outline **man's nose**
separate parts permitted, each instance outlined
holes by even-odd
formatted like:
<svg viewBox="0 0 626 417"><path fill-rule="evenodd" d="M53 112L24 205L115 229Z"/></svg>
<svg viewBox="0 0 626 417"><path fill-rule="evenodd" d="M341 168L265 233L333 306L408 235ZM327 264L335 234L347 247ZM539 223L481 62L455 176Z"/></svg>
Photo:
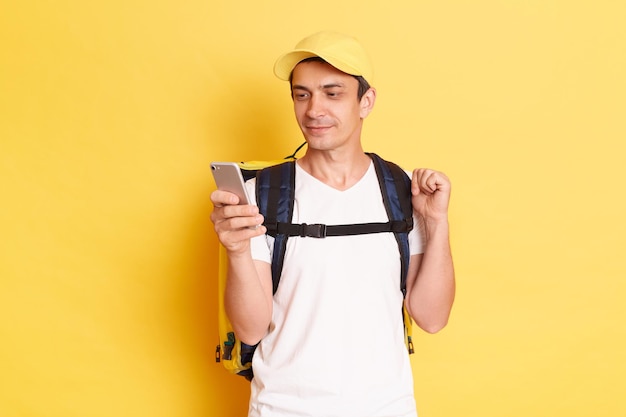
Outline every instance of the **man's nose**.
<svg viewBox="0 0 626 417"><path fill-rule="evenodd" d="M306 115L311 118L316 118L324 114L323 105L323 101L320 97L316 95L312 95L308 102L307 110Z"/></svg>

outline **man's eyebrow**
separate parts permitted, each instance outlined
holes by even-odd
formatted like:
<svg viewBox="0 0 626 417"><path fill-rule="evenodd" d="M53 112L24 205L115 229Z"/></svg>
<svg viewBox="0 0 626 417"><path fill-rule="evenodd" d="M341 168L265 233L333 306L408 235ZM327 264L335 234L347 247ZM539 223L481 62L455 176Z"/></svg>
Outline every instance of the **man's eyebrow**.
<svg viewBox="0 0 626 417"><path fill-rule="evenodd" d="M346 86L342 83L329 83L331 84L326 84L321 87L323 89L339 88L343 88ZM295 84L292 86L292 90L297 90L295 89L309 91L311 90L309 88L302 85L299 85Z"/></svg>
<svg viewBox="0 0 626 417"><path fill-rule="evenodd" d="M292 90L296 90L296 89L308 91L310 90L306 87L301 85L292 85Z"/></svg>
<svg viewBox="0 0 626 417"><path fill-rule="evenodd" d="M345 87L345 85L341 83L333 83L331 84L327 84L322 86L323 89L337 88L341 88Z"/></svg>

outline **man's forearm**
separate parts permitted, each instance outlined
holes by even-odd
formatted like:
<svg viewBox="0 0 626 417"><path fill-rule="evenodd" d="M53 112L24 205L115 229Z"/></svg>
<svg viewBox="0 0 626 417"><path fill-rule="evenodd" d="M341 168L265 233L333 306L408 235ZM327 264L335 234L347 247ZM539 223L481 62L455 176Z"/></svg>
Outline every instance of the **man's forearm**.
<svg viewBox="0 0 626 417"><path fill-rule="evenodd" d="M238 338L246 344L254 345L266 334L272 315L272 295L271 280L269 264L257 261L253 261L249 254L244 255L229 255L229 267L224 300L226 312Z"/></svg>
<svg viewBox="0 0 626 417"><path fill-rule="evenodd" d="M434 333L442 329L447 324L455 294L455 276L449 240L449 227L447 221L442 221L425 225L425 229L427 242L415 283L408 294L409 310L417 324L423 329L428 332Z"/></svg>

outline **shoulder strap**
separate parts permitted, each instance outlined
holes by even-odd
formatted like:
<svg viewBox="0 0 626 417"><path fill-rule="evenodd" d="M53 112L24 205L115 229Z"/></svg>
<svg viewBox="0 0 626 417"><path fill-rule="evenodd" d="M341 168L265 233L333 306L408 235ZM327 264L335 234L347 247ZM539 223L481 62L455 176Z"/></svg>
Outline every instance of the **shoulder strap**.
<svg viewBox="0 0 626 417"><path fill-rule="evenodd" d="M408 238L408 233L413 227L413 215L411 199L411 181L404 170L395 164L384 160L374 153L368 153L374 163L383 197L383 201L390 221L402 221L409 225L408 230L399 231L395 231L394 234L397 241L401 256L401 289L404 296L406 293L406 280L410 258L410 252Z"/></svg>
<svg viewBox="0 0 626 417"><path fill-rule="evenodd" d="M277 224L291 222L294 202L295 184L295 161L290 161L263 169L257 173L256 186L257 205L265 218L264 224L268 230L268 234L275 238L272 259L272 267L273 293L277 290L282 270L287 239L289 235L277 233Z"/></svg>
<svg viewBox="0 0 626 417"><path fill-rule="evenodd" d="M401 289L404 295L406 291L406 279L410 257L408 233L413 227L413 222L411 201L410 180L402 168L390 162L384 160L374 153L368 153L374 164L389 222L345 225L301 224L291 224L295 189L295 160L263 169L257 173L256 188L257 204L265 219L264 223L268 234L274 238L272 266L273 293L277 290L282 270L288 236L295 236L323 238L327 236L337 236L372 233L393 232L396 238L401 256Z"/></svg>

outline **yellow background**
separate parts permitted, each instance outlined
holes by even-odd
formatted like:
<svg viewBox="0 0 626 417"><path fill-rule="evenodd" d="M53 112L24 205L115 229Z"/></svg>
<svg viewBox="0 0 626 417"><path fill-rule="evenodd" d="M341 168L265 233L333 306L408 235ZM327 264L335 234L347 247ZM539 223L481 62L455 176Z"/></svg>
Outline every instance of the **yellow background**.
<svg viewBox="0 0 626 417"><path fill-rule="evenodd" d="M458 279L458 296L449 327L436 336L418 333L413 361L420 417L623 416L626 363L625 297L626 257L625 147L626 131L626 8L621 1L510 0L442 1L231 1L115 0L110 2L3 0L0 30L0 416L160 417L243 416L247 407L248 383L226 373L212 358L217 340L216 283L217 242L210 223L211 160L275 159L288 155L302 141L292 115L287 84L272 77L273 60L304 36L323 28L352 33L364 42L375 64L378 102L365 127L364 146L406 167L425 166L443 170L453 179L452 240Z"/></svg>

